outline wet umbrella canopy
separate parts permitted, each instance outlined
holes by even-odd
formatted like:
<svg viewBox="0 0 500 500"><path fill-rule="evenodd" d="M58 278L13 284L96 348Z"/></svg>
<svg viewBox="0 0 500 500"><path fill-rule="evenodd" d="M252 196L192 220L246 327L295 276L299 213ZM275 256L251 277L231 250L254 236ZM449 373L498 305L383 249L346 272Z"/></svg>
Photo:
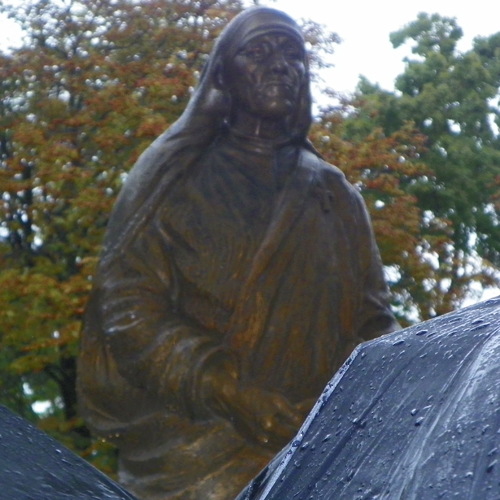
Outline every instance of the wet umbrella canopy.
<svg viewBox="0 0 500 500"><path fill-rule="evenodd" d="M330 500L427 500L456 498L462 500L499 500L500 494L500 297L361 345L331 381L296 438L240 496L239 500L315 499Z"/></svg>
<svg viewBox="0 0 500 500"><path fill-rule="evenodd" d="M0 500L137 500L137 499L93 467L51 438L5 408L0 405Z"/></svg>

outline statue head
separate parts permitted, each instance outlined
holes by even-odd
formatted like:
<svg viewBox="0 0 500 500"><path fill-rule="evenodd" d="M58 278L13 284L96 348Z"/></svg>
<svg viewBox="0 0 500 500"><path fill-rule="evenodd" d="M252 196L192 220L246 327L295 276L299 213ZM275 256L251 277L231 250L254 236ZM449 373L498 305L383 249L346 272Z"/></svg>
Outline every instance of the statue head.
<svg viewBox="0 0 500 500"><path fill-rule="evenodd" d="M234 126L245 125L249 133L253 123L259 122L281 124L282 133L294 138L304 140L311 122L311 105L309 71L304 39L299 27L295 21L281 11L265 7L256 7L247 10L235 17L222 33L212 52L205 72L200 82L200 87L211 86L219 92L219 101L225 103L221 112L224 116L224 121Z"/></svg>
<svg viewBox="0 0 500 500"><path fill-rule="evenodd" d="M234 126L245 129L249 133L253 132L252 127L260 126L264 123L278 130L283 134L290 134L305 95L309 96L309 83L306 52L303 37L296 23L282 12L266 8L252 9L237 17L233 23L239 24L238 29L230 38L226 32L220 39L227 39L225 50L219 56L220 61L217 69L216 78L220 90L229 94L230 102L230 111L229 122Z"/></svg>

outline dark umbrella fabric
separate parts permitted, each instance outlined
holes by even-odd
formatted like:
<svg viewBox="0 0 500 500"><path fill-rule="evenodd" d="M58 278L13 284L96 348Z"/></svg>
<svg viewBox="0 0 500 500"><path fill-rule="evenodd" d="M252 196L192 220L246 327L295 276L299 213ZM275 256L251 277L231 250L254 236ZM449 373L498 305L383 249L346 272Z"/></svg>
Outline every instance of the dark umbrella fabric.
<svg viewBox="0 0 500 500"><path fill-rule="evenodd" d="M482 500L500 500L500 301L499 297L392 334L359 346L350 358L328 385L294 441L247 488L237 499L247 500L431 500L435 499Z"/></svg>
<svg viewBox="0 0 500 500"><path fill-rule="evenodd" d="M135 500L137 499L96 469L48 436L4 407L0 406L0 500Z"/></svg>

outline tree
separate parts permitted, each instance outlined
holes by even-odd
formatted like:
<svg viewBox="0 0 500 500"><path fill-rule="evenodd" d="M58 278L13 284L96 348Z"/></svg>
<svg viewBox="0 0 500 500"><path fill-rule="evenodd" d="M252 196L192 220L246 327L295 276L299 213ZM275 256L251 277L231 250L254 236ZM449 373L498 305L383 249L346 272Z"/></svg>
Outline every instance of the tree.
<svg viewBox="0 0 500 500"><path fill-rule="evenodd" d="M145 147L171 124L183 110L214 39L231 18L243 8L238 0L39 0L15 5L0 0L0 12L7 14L20 25L24 33L24 47L0 55L0 181L2 202L0 212L0 402L11 407L108 472L113 471L113 456L101 442L91 443L89 433L77 415L75 384L77 348L82 318L109 213L128 171ZM314 23L304 21L304 30L311 44L314 68L322 66L322 52L330 52L338 37L322 30Z"/></svg>
<svg viewBox="0 0 500 500"><path fill-rule="evenodd" d="M213 40L230 18L242 8L238 0L205 1L173 0L134 1L130 0L60 1L39 0L21 5L0 4L1 10L19 23L25 35L25 46L8 54L2 54L0 108L0 181L2 200L0 211L0 400L53 434L71 448L93 457L103 469L111 470L110 456L90 444L88 432L77 416L75 385L76 366L75 359L82 316L108 215L126 173L144 148L177 118L184 107ZM31 403L46 401L46 415L34 413Z"/></svg>
<svg viewBox="0 0 500 500"><path fill-rule="evenodd" d="M359 82L354 112L346 129L346 137L351 137L361 129L365 131L379 126L387 137L411 122L427 139L419 160L429 167L429 173L418 180L409 179L401 185L407 194L415 196L423 215L420 226L424 237L420 244L421 255L431 264L434 273L422 283L422 293L417 298L420 317L424 319L447 312L459 306L479 287L498 285L500 281L497 270L500 265L500 235L498 195L500 154L498 91L500 86L500 34L476 39L472 49L464 53L457 52L456 44L463 34L455 20L434 15L420 14L417 20L390 36L394 47L410 42L414 57L406 59L406 70L396 81L396 92L387 92L363 79Z"/></svg>

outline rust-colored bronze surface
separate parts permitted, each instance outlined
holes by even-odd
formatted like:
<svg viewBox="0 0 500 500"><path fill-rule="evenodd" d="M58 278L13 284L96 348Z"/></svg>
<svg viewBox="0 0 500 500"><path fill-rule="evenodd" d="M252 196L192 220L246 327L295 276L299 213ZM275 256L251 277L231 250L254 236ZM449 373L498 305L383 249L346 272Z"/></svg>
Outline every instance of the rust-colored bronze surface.
<svg viewBox="0 0 500 500"><path fill-rule="evenodd" d="M79 364L79 390L82 413L93 431L117 444L120 451L120 481L143 500L230 500L289 441L329 379L357 344L398 328L390 309L379 255L364 202L340 171L324 162L305 138L311 122L309 72L302 34L294 21L280 11L259 7L241 13L228 25L215 46L194 95L180 119L148 148L131 171L112 213L102 255L86 315Z"/></svg>

